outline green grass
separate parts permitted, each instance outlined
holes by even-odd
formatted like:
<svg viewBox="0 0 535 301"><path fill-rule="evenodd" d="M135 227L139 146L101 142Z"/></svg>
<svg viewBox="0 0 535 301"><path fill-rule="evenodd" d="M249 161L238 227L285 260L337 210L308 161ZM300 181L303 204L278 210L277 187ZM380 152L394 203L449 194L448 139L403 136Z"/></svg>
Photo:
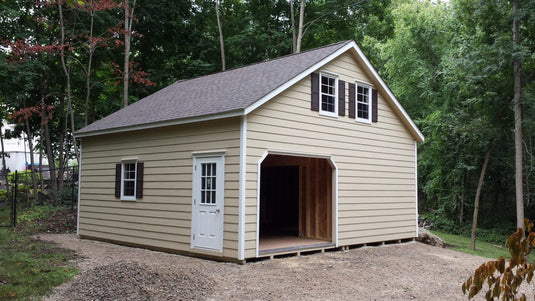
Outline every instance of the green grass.
<svg viewBox="0 0 535 301"><path fill-rule="evenodd" d="M495 244L476 239L476 251L471 250L471 241L470 237L463 236L445 233L437 231L430 231L440 237L448 244L449 244L448 248L463 252L493 259L496 259L503 255L506 260L510 260L510 256L509 249ZM528 261L535 262L535 254L531 253L528 257ZM505 239L503 243L505 246Z"/></svg>
<svg viewBox="0 0 535 301"><path fill-rule="evenodd" d="M4 204L0 205L0 226L9 226L11 223L11 209L9 204L3 203Z"/></svg>
<svg viewBox="0 0 535 301"><path fill-rule="evenodd" d="M0 228L0 300L40 300L42 296L49 294L53 288L70 279L77 274L77 270L68 264L68 260L75 257L74 252L67 250L58 248L56 245L32 239L29 232L16 233L12 229L4 228Z"/></svg>
<svg viewBox="0 0 535 301"><path fill-rule="evenodd" d="M503 256L507 259L511 258L510 257L509 250L502 246L495 245L495 244L479 240L476 239L476 251L471 250L471 241L470 237L463 236L451 234L435 231L430 231L433 233L443 239L449 246L448 248L463 252L493 259L497 259L498 257Z"/></svg>

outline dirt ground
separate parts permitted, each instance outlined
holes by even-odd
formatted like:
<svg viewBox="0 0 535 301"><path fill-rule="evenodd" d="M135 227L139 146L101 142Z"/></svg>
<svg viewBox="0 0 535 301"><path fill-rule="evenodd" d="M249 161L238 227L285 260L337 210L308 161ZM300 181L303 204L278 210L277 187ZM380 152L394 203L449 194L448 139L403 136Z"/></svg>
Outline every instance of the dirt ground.
<svg viewBox="0 0 535 301"><path fill-rule="evenodd" d="M488 259L414 242L374 247L364 247L347 251L337 251L254 262L242 265L218 262L88 240L80 240L73 234L40 234L39 239L57 243L60 247L75 250L79 256L76 263L81 272L75 279L57 288L55 292L44 300L251 300L463 300L468 298L462 294L461 285L474 270Z"/></svg>

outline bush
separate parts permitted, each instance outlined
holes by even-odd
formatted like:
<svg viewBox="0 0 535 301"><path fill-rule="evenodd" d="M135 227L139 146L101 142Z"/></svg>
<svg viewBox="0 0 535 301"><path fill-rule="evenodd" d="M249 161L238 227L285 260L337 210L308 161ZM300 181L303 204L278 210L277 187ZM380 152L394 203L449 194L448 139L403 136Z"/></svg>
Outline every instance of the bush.
<svg viewBox="0 0 535 301"><path fill-rule="evenodd" d="M432 230L469 237L471 236L471 223L464 223L460 224L459 222L450 220L444 217L438 212L422 214L423 217L432 223ZM515 225L505 222L497 224L494 224L492 228L477 228L477 238L483 241L498 245L504 245L510 233L514 231Z"/></svg>
<svg viewBox="0 0 535 301"><path fill-rule="evenodd" d="M503 255L494 261L490 261L481 265L462 285L463 294L468 294L468 298L471 299L481 292L485 292L485 299L488 300L500 299L505 300L526 300L525 294L520 292L519 289L523 282L531 283L533 279L535 271L535 264L529 261L528 256L532 251L535 246L535 239L534 224L527 219L525 219L525 227L526 231L520 228L507 239L506 245L509 249L512 258L506 263Z"/></svg>
<svg viewBox="0 0 535 301"><path fill-rule="evenodd" d="M31 175L31 170L27 170L23 171L11 172L8 175L8 180L9 182L14 184L15 182L15 173L17 173L17 180L18 184L22 184L31 183L32 180ZM36 181L40 181L39 173L34 173L35 175Z"/></svg>

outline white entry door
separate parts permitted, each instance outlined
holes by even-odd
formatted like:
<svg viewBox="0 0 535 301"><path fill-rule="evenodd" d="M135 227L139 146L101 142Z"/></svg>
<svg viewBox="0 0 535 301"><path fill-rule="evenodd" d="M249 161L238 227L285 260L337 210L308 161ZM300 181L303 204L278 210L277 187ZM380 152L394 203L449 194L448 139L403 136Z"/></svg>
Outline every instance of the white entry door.
<svg viewBox="0 0 535 301"><path fill-rule="evenodd" d="M223 219L224 197L224 155L210 157L194 157L193 185L192 240L192 247L219 251L222 252L223 242Z"/></svg>

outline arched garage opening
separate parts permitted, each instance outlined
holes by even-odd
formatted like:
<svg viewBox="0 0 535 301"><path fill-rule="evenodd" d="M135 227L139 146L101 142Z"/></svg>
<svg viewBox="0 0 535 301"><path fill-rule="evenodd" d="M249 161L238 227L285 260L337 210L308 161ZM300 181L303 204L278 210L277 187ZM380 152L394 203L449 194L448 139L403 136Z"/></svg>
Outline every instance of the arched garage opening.
<svg viewBox="0 0 535 301"><path fill-rule="evenodd" d="M328 159L274 154L269 154L262 162L260 166L260 173L259 248L259 254L282 252L298 249L317 248L333 245L333 207L335 180L334 172L335 168Z"/></svg>

